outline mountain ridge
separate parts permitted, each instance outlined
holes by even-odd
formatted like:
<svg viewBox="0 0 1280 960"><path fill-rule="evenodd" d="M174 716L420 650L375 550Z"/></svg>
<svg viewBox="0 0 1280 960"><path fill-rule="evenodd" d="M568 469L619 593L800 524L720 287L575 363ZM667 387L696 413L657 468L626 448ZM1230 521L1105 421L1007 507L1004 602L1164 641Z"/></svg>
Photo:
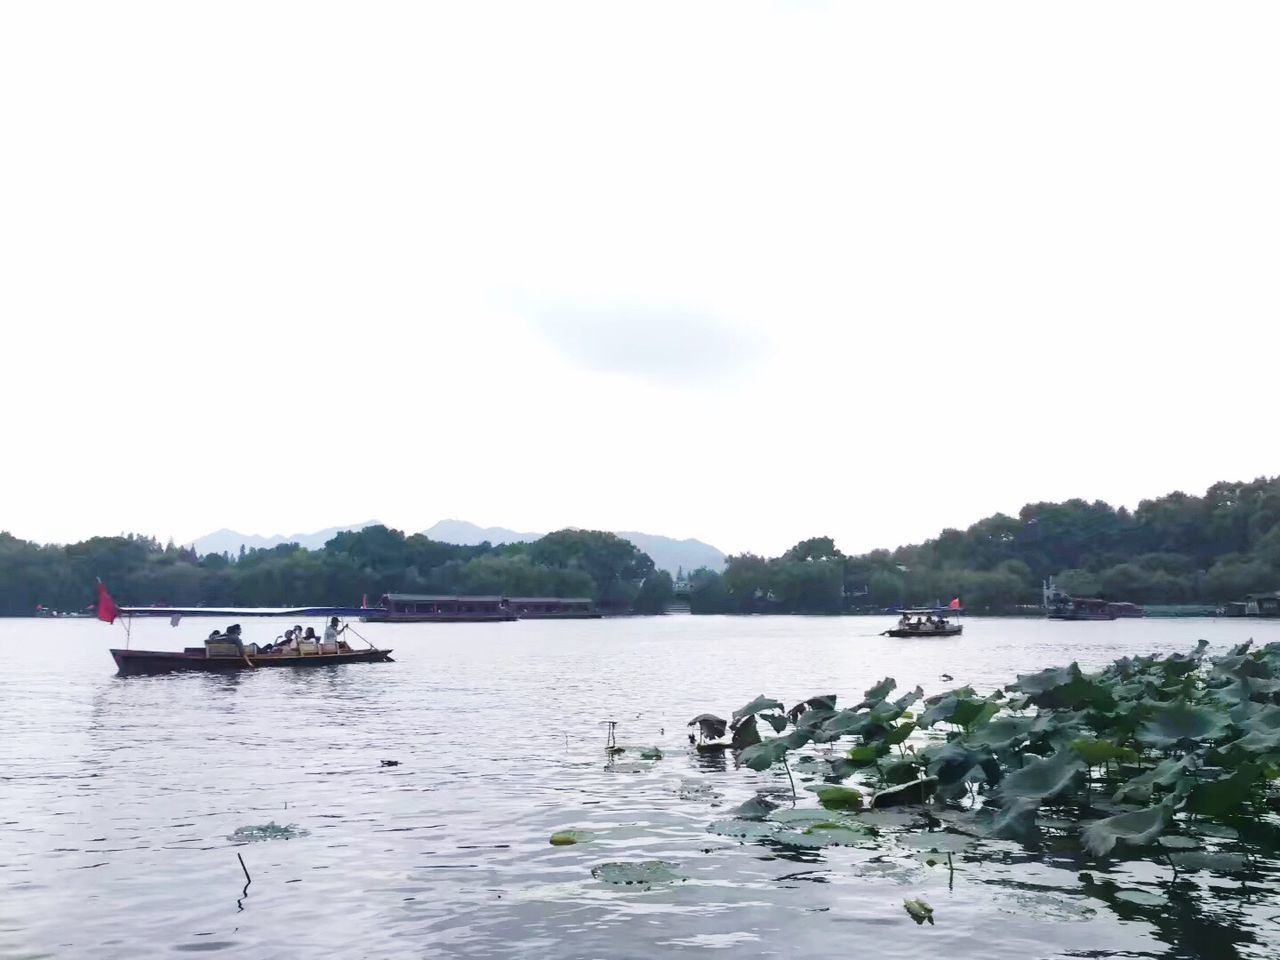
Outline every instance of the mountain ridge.
<svg viewBox="0 0 1280 960"><path fill-rule="evenodd" d="M719 571L725 565L725 554L714 546L693 538L678 539L635 531L616 531L617 535L630 541L652 558L656 567L674 575L682 568L686 573L700 567L707 567ZM247 534L224 528L198 538L190 544L198 554L221 553L237 554L242 544L248 549L267 549L283 543L296 542L308 549L318 549L339 532L360 530L380 522L372 519L363 523L332 527L310 533L266 536ZM431 539L461 545L477 545L485 541L494 544L530 542L541 538L544 533L522 532L496 526L483 527L467 521L450 518L443 520L420 532Z"/></svg>

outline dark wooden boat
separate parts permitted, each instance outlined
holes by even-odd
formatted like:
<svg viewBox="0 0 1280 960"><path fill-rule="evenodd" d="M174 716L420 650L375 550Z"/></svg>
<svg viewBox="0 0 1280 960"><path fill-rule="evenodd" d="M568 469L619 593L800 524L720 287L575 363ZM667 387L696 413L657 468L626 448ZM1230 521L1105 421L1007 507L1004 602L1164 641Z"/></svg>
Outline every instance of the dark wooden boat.
<svg viewBox="0 0 1280 960"><path fill-rule="evenodd" d="M913 608L901 610L902 620L893 628L883 631L881 635L896 638L948 637L962 635L963 626L946 618L959 616L962 610L958 607ZM913 616L917 617L915 622L906 622ZM921 619L928 616L929 620Z"/></svg>
<svg viewBox="0 0 1280 960"><path fill-rule="evenodd" d="M204 647L189 647L180 652L110 649L120 675L158 674L178 671L221 672L277 667L309 668L351 663L392 662L391 649L372 649L350 650L333 653L282 654L216 653Z"/></svg>
<svg viewBox="0 0 1280 960"><path fill-rule="evenodd" d="M945 624L940 626L936 625L925 625L920 627L910 626L903 628L894 628L883 632L882 635L897 638L930 637L946 637L962 635L963 625L959 624Z"/></svg>

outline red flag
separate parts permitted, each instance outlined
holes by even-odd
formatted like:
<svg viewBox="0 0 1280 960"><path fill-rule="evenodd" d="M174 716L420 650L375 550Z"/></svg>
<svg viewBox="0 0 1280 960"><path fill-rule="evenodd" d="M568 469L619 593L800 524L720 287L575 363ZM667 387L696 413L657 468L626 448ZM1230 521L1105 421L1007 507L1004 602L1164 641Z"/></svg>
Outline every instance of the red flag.
<svg viewBox="0 0 1280 960"><path fill-rule="evenodd" d="M119 608L108 592L104 584L99 581L98 585L97 618L112 625L119 614Z"/></svg>
<svg viewBox="0 0 1280 960"><path fill-rule="evenodd" d="M960 599L956 597L949 603L948 608L955 610L961 609L961 604Z"/></svg>

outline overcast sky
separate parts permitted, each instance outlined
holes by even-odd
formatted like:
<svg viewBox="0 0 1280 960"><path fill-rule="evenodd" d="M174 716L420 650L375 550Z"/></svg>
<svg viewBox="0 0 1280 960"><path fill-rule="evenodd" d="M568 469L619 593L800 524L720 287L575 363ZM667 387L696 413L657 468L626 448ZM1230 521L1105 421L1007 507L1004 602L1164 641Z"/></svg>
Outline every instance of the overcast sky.
<svg viewBox="0 0 1280 960"><path fill-rule="evenodd" d="M1275 444L1280 291L1280 7L1273 3L642 3L43 2L0 5L0 304L4 464L0 471L0 530L47 542L132 530L186 541L221 526L270 535L376 518L412 531L449 516L532 531L571 525L699 537L729 551L777 552L807 535L829 534L851 552L915 541L1029 501L1086 497L1121 503L1280 470Z"/></svg>

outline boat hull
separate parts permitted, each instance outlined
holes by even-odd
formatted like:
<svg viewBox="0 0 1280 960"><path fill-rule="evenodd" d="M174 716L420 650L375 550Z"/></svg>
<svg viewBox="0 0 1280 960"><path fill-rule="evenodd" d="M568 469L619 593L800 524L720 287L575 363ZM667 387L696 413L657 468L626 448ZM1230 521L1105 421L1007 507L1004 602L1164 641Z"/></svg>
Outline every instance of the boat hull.
<svg viewBox="0 0 1280 960"><path fill-rule="evenodd" d="M1070 612L1052 612L1047 615L1047 619L1065 621L1111 621L1117 619L1116 614L1076 611Z"/></svg>
<svg viewBox="0 0 1280 960"><path fill-rule="evenodd" d="M391 662L391 649L373 649L330 654L279 656L209 657L202 651L156 651L112 649L111 653L120 675L139 675L178 672L213 672L218 673L280 667L306 668L355 663Z"/></svg>
<svg viewBox="0 0 1280 960"><path fill-rule="evenodd" d="M942 629L934 629L930 630L922 629L918 630L904 629L892 629L884 631L883 635L895 638L924 638L960 636L964 626L958 625Z"/></svg>

